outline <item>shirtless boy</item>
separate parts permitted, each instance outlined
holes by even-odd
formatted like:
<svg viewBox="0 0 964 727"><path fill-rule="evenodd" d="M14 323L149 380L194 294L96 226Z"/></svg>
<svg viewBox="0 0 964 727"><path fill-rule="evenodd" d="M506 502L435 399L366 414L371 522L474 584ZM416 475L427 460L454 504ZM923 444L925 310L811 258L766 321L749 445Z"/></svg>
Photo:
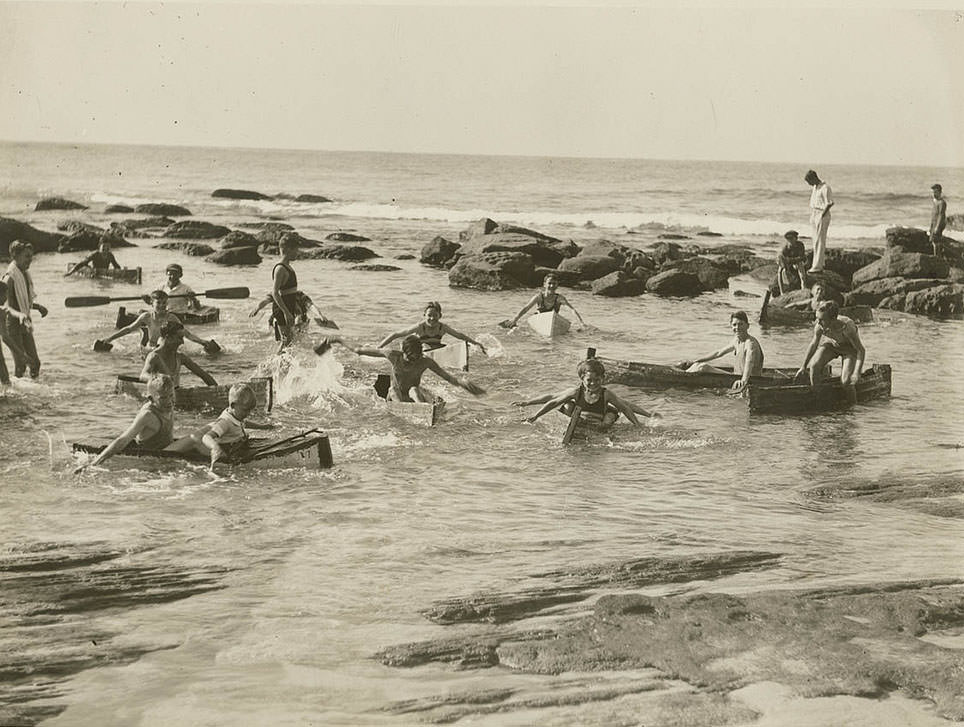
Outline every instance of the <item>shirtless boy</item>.
<svg viewBox="0 0 964 727"><path fill-rule="evenodd" d="M692 361L687 360L678 362L676 366L690 373L710 372L715 373L739 373L742 377L731 385L731 390L735 393L742 392L748 384L750 376L761 376L763 368L764 355L758 340L748 334L749 325L747 315L743 310L730 314L730 326L734 336L729 346ZM733 352L735 359L733 372L708 365L706 362L711 361Z"/></svg>
<svg viewBox="0 0 964 727"><path fill-rule="evenodd" d="M425 307L423 314L423 321L411 327L389 334L378 344L379 348L385 347L394 340L411 335L416 335L425 347L436 348L442 346L441 339L443 335L447 334L453 337L478 347L485 354L485 348L481 343L441 322L442 311L441 304L437 301L430 301Z"/></svg>
<svg viewBox="0 0 964 727"><path fill-rule="evenodd" d="M142 448L155 449L162 449L172 441L173 420L174 384L170 376L159 374L153 376L148 380L146 389L149 399L141 408L128 428L116 438L90 462L75 468L74 473L79 473L89 466L99 464L113 455L123 451L132 441Z"/></svg>
<svg viewBox="0 0 964 727"><path fill-rule="evenodd" d="M184 328L179 318L168 310L168 294L162 290L158 289L151 292L149 298L151 305L151 309L140 313L134 321L129 325L117 330L105 338L95 341L94 350L103 351L109 351L111 341L142 329L146 330L146 340L141 341L144 347L152 348L157 345L162 327L169 322L177 322L181 327L183 337L203 346L205 351L213 352L221 349L215 341L202 339Z"/></svg>
<svg viewBox="0 0 964 727"><path fill-rule="evenodd" d="M499 325L504 328L512 328L516 326L518 321L527 311L535 306L539 313L554 311L559 312L561 306L564 305L570 308L579 320L580 324L586 325L578 312L561 293L556 292L558 287L558 278L551 273L546 275L543 281L543 289L532 297L528 303L519 311L513 319L502 321Z"/></svg>
<svg viewBox="0 0 964 727"><path fill-rule="evenodd" d="M866 353L858 332L857 326L849 317L839 315L839 306L834 300L821 302L817 308L817 320L814 325L814 332L803 363L796 376L801 377L808 372L811 386L815 386L820 383L825 366L837 357L841 358L841 381L845 386L853 387L859 379Z"/></svg>
<svg viewBox="0 0 964 727"><path fill-rule="evenodd" d="M81 268L89 265L95 270L106 270L112 267L116 269L122 269L111 251L109 242L104 240L99 243L97 250L93 252L84 259L73 266L65 274L66 277L71 275Z"/></svg>
<svg viewBox="0 0 964 727"><path fill-rule="evenodd" d="M185 331L182 324L178 320L174 319L166 322L160 329L158 346L147 354L142 371L139 378L143 381L148 381L152 375L160 373L170 376L176 388L180 383L180 370L182 365L196 375L207 385L218 385L214 378L188 356L179 351L179 347L183 344Z"/></svg>
<svg viewBox="0 0 964 727"><path fill-rule="evenodd" d="M449 383L460 387L476 396L486 393L483 389L463 376L456 377L444 370L437 362L422 355L422 344L416 335L409 335L402 342L401 350L351 346L339 338L326 338L315 350L321 354L333 344L340 344L358 355L385 358L391 365L391 386L388 399L404 402L433 402L436 397L421 386L421 378L426 371L430 371Z"/></svg>
<svg viewBox="0 0 964 727"><path fill-rule="evenodd" d="M942 237L946 224L946 212L947 204L942 195L942 187L939 183L931 186L933 196L932 213L929 228L929 240L932 246L934 255L940 255L942 251Z"/></svg>

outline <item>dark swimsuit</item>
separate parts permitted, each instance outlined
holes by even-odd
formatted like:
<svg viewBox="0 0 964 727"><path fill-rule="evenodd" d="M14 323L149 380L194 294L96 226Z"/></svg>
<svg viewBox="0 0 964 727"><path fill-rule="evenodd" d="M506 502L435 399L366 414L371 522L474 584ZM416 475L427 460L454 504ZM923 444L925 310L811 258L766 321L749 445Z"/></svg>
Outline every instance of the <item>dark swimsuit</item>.
<svg viewBox="0 0 964 727"><path fill-rule="evenodd" d="M109 269L111 264L118 265L118 264L112 253L102 253L98 251L93 253L88 259L92 267L96 270Z"/></svg>
<svg viewBox="0 0 964 727"><path fill-rule="evenodd" d="M558 294L554 294L554 304L550 306L547 306L544 292L540 291L539 296L539 300L537 304L540 313L549 312L558 312L561 304L559 300Z"/></svg>
<svg viewBox="0 0 964 727"><path fill-rule="evenodd" d="M158 431L153 435L147 439L135 439L138 446L148 449L162 449L172 442L173 438L173 412L169 412L165 414L160 411L152 401L148 401L143 405L142 410L150 411L159 421L161 425Z"/></svg>
<svg viewBox="0 0 964 727"><path fill-rule="evenodd" d="M272 274L273 280L278 267L283 267L289 274L287 285L281 297L293 317L297 318L300 308L297 275L290 265L278 262L273 269ZM272 296L272 313L270 321L274 328L275 340L282 341L282 328L285 324L286 319L284 314Z"/></svg>
<svg viewBox="0 0 964 727"><path fill-rule="evenodd" d="M613 412L618 419L619 410L612 404L607 401L605 388L602 389L599 399L591 403L587 402L584 395L584 388L580 385L579 390L572 404L564 405L563 410L564 413L571 415L573 406L578 407L583 414L588 414L590 419L601 422L607 412Z"/></svg>
<svg viewBox="0 0 964 727"><path fill-rule="evenodd" d="M422 343L432 348L437 348L442 346L441 339L444 333L441 329L441 325L437 326L439 331L437 334L428 332L427 326L424 322L419 324L417 329L416 334Z"/></svg>

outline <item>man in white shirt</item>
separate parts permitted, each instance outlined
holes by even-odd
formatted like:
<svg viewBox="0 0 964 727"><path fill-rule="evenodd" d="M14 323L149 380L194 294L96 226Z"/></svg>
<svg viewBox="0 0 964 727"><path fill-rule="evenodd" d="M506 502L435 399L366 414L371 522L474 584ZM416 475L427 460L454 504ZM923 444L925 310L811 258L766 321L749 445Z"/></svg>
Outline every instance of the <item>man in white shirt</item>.
<svg viewBox="0 0 964 727"><path fill-rule="evenodd" d="M173 313L178 314L198 309L200 305L195 295L195 291L180 281L183 274L182 266L176 263L171 263L166 268L167 279L162 289L169 295L168 310ZM172 297L186 295L191 297Z"/></svg>
<svg viewBox="0 0 964 727"><path fill-rule="evenodd" d="M813 228L813 259L808 273L823 272L827 233L830 222L830 209L834 203L831 196L831 189L828 184L820 179L815 171L811 169L806 173L805 180L811 187L810 210L810 221Z"/></svg>

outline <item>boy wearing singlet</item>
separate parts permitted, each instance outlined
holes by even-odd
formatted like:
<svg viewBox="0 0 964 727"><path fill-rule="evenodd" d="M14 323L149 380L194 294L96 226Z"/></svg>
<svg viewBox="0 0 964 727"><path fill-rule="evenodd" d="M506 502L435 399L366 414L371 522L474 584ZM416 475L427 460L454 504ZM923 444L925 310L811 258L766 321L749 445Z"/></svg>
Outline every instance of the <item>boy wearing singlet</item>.
<svg viewBox="0 0 964 727"><path fill-rule="evenodd" d="M161 450L172 441L173 420L174 384L170 376L159 373L148 380L146 390L149 399L141 408L128 428L116 438L89 463L80 466L73 470L75 474L82 472L86 467L99 464L113 455L121 452L134 441L139 447Z"/></svg>
<svg viewBox="0 0 964 727"><path fill-rule="evenodd" d="M417 336L424 346L430 348L437 348L443 345L441 341L442 336L446 334L480 348L482 352L486 353L485 347L481 343L441 322L442 309L439 301L430 301L425 307L423 314L423 322L406 329L389 334L378 344L378 348L383 348L394 340L411 335Z"/></svg>
<svg viewBox="0 0 964 727"><path fill-rule="evenodd" d="M460 387L474 395L484 394L486 391L463 376L456 377L444 370L438 363L422 355L422 344L416 336L410 335L404 339L400 350L350 346L339 338L331 337L324 339L315 349L316 353L322 354L330 348L332 344L340 344L358 355L385 358L391 365L391 385L388 398L395 401L408 402L434 402L435 396L421 387L421 378L425 371L430 371L449 383Z"/></svg>
<svg viewBox="0 0 964 727"><path fill-rule="evenodd" d="M546 397L541 397L536 400L513 402L517 406L545 402L543 406L533 415L525 419L527 423L532 423L549 411L562 407L564 413L571 414L575 406L579 407L584 417L596 424L599 430L604 431L611 427L621 412L633 424L638 427L640 423L634 414L638 412L649 417L650 413L622 399L604 387L605 369L602 363L595 359L588 359L581 362L576 369L580 380L580 385Z"/></svg>
<svg viewBox="0 0 964 727"><path fill-rule="evenodd" d="M692 361L686 360L676 363L676 367L690 373L708 372L713 373L740 374L741 378L731 385L731 391L738 394L745 389L751 376L761 376L763 370L764 354L758 340L748 334L749 325L747 314L743 311L737 311L730 315L730 326L734 336L729 346ZM704 363L721 357L732 352L736 358L733 371L718 368Z"/></svg>
<svg viewBox="0 0 964 727"><path fill-rule="evenodd" d="M298 311L298 278L290 262L297 258L298 250L298 238L292 235L285 235L278 244L282 259L272 269L272 321L275 333L275 338L279 343L279 352L291 344Z"/></svg>
<svg viewBox="0 0 964 727"><path fill-rule="evenodd" d="M857 325L848 317L839 315L839 306L835 301L829 300L819 304L817 308L817 319L814 325L814 332L803 363L796 376L801 377L808 372L811 386L815 386L820 383L825 366L837 357L841 358L841 381L845 386L852 387L859 381L866 352L859 336Z"/></svg>
<svg viewBox="0 0 964 727"><path fill-rule="evenodd" d="M165 451L182 452L194 452L204 455L210 455L210 468L212 472L216 462L228 455L236 455L241 453L249 446L248 437L245 426L254 429L271 429L274 425L245 421L257 405L256 395L247 383L237 383L231 386L228 396L228 406L215 421L201 427L167 446Z"/></svg>
<svg viewBox="0 0 964 727"><path fill-rule="evenodd" d="M499 325L504 328L514 328L518 321L530 308L537 307L539 313L554 311L558 312L562 305L569 307L577 317L581 325L586 325L578 312L561 293L556 292L558 287L558 278L552 273L546 275L543 281L543 289L531 298L529 302L519 311L513 319L502 321Z"/></svg>

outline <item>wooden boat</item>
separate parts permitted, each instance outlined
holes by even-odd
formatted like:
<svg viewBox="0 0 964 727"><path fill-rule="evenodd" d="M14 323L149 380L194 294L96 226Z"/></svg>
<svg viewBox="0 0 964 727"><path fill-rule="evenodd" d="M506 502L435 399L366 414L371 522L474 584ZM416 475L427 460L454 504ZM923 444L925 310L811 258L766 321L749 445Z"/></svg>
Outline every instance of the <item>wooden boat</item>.
<svg viewBox="0 0 964 727"><path fill-rule="evenodd" d="M431 427L440 421L446 402L439 397L433 402L407 402L395 401L387 398L391 385L390 376L386 374L378 374L374 386L377 395L385 401L388 411L393 414L413 423Z"/></svg>
<svg viewBox="0 0 964 727"><path fill-rule="evenodd" d="M201 410L220 411L227 407L230 384L213 386L179 387L175 389L175 409L196 411ZM269 413L273 406L273 382L271 377L255 377L246 381L255 393L259 409ZM146 399L146 383L135 376L118 375L115 384L115 393L130 395L140 399Z"/></svg>
<svg viewBox="0 0 964 727"><path fill-rule="evenodd" d="M468 366L469 350L468 343L464 341L459 340L436 348L423 350L423 355L434 360L442 366L448 368L458 369L464 371L468 371Z"/></svg>
<svg viewBox="0 0 964 727"><path fill-rule="evenodd" d="M196 310L174 313L183 324L195 325L218 322L220 317L220 309L213 306L202 306ZM119 329L130 325L142 311L135 313L128 313L125 307L120 306L115 321L115 328Z"/></svg>
<svg viewBox="0 0 964 727"><path fill-rule="evenodd" d="M854 402L848 398L846 389L837 377L829 379L817 387L812 389L808 384L776 385L751 385L747 387L746 394L749 411L753 413L768 413L791 414L807 413L845 408ZM891 393L891 366L883 364L875 364L863 371L855 387L856 391L856 401L860 403L879 398L889 397Z"/></svg>
<svg viewBox="0 0 964 727"><path fill-rule="evenodd" d="M808 309L791 308L769 303L761 314L759 321L761 325L792 326L801 326L814 325L814 314ZM840 315L845 316L857 323L868 323L873 322L873 310L870 306L862 305L844 307L840 309Z"/></svg>
<svg viewBox="0 0 964 727"><path fill-rule="evenodd" d="M674 366L627 361L597 357L594 349L587 349L587 358L595 358L603 364L606 370L604 383L656 389L678 388L697 389L727 389L742 376L735 373L717 373L713 372L689 373ZM794 368L764 368L762 377L750 377L750 383L763 384L771 384L784 382L791 383L798 369ZM732 369L732 367L719 366L720 369Z"/></svg>
<svg viewBox="0 0 964 727"><path fill-rule="evenodd" d="M570 328L571 322L557 312L553 311L542 313L538 313L530 316L527 320L528 325L535 331L543 336L551 338L566 333Z"/></svg>
<svg viewBox="0 0 964 727"><path fill-rule="evenodd" d="M134 284L141 284L142 280L142 268L108 268L104 269L100 268L94 268L88 265L79 268L72 273L72 275L88 278L105 279ZM65 270L69 273L76 263L68 263Z"/></svg>
<svg viewBox="0 0 964 727"><path fill-rule="evenodd" d="M312 429L287 438L277 439L250 439L250 446L240 453L220 461L224 464L237 467L326 469L333 467L333 459L328 435L320 430ZM133 444L113 457L131 457L139 459L156 459L188 462L207 465L210 461L209 457L195 453L170 452L143 448ZM92 443L75 443L71 446L75 453L99 454L110 441Z"/></svg>

